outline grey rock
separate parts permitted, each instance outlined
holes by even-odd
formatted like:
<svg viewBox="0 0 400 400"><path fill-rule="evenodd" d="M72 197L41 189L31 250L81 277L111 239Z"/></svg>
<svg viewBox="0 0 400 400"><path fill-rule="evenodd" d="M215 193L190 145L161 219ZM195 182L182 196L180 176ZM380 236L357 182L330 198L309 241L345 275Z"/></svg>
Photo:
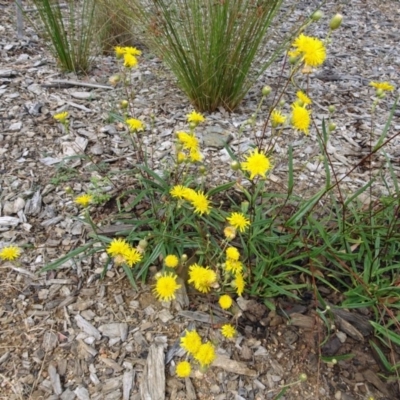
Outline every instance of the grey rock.
<svg viewBox="0 0 400 400"><path fill-rule="evenodd" d="M220 127L211 127L207 128L201 136L202 142L205 147L212 147L220 149L222 148L233 139L232 135L228 132Z"/></svg>
<svg viewBox="0 0 400 400"><path fill-rule="evenodd" d="M76 397L75 393L70 390L71 389L67 389L61 394L60 399L61 400L74 400Z"/></svg>
<svg viewBox="0 0 400 400"><path fill-rule="evenodd" d="M79 400L90 400L89 392L88 391L85 387L81 386L80 386L76 388L74 392L75 394Z"/></svg>
<svg viewBox="0 0 400 400"><path fill-rule="evenodd" d="M12 124L11 124L9 128L10 131L20 131L22 127L22 122L17 122Z"/></svg>

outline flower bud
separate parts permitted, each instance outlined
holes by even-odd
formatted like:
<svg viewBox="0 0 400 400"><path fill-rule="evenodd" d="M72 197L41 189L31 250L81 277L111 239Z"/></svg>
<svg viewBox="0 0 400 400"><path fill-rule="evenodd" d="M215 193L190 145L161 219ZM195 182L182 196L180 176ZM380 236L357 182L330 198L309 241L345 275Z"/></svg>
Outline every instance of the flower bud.
<svg viewBox="0 0 400 400"><path fill-rule="evenodd" d="M376 96L381 99L385 97L385 94L383 90L381 89L377 89L376 92Z"/></svg>
<svg viewBox="0 0 400 400"><path fill-rule="evenodd" d="M279 102L279 107L282 108L285 104L285 100L283 99L282 98Z"/></svg>
<svg viewBox="0 0 400 400"><path fill-rule="evenodd" d="M308 378L306 374L305 373L301 373L299 376L299 380L303 382L306 382Z"/></svg>
<svg viewBox="0 0 400 400"><path fill-rule="evenodd" d="M121 100L119 104L122 110L123 109L127 109L129 104L130 103L126 100Z"/></svg>
<svg viewBox="0 0 400 400"><path fill-rule="evenodd" d="M234 171L238 171L240 168L240 163L237 161L233 161L231 164L231 169Z"/></svg>
<svg viewBox="0 0 400 400"><path fill-rule="evenodd" d="M109 79L110 84L112 84L114 86L119 82L121 78L120 75L116 74L117 75L112 75Z"/></svg>
<svg viewBox="0 0 400 400"><path fill-rule="evenodd" d="M332 132L336 130L337 126L335 123L330 123L328 126L329 131Z"/></svg>
<svg viewBox="0 0 400 400"><path fill-rule="evenodd" d="M64 189L67 194L72 194L74 193L73 189L69 186L66 186L68 187L64 187L66 188Z"/></svg>
<svg viewBox="0 0 400 400"><path fill-rule="evenodd" d="M245 214L246 214L249 208L249 202L247 201L243 201L241 204L241 212Z"/></svg>
<svg viewBox="0 0 400 400"><path fill-rule="evenodd" d="M330 112L331 114L335 112L335 106L331 105L328 107L329 114Z"/></svg>
<svg viewBox="0 0 400 400"><path fill-rule="evenodd" d="M201 166L199 167L199 171L201 174L205 174L207 171L206 167L205 166Z"/></svg>
<svg viewBox="0 0 400 400"><path fill-rule="evenodd" d="M298 56L294 57L296 56L292 56L290 57L289 58L289 63L292 65L296 64L299 58Z"/></svg>
<svg viewBox="0 0 400 400"><path fill-rule="evenodd" d="M343 19L343 15L342 15L338 13L331 19L329 26L331 30L335 30L339 28L341 24Z"/></svg>
<svg viewBox="0 0 400 400"><path fill-rule="evenodd" d="M262 94L263 96L267 96L271 93L272 89L270 86L267 85L263 87L262 90Z"/></svg>
<svg viewBox="0 0 400 400"><path fill-rule="evenodd" d="M147 249L145 248L149 245L148 244L147 240L143 239L139 241L139 246L144 249Z"/></svg>
<svg viewBox="0 0 400 400"><path fill-rule="evenodd" d="M318 10L314 12L311 16L311 20L315 22L319 21L323 16L323 12L320 10Z"/></svg>
<svg viewBox="0 0 400 400"><path fill-rule="evenodd" d="M188 260L188 256L186 254L182 254L182 256L180 258L182 263L184 263Z"/></svg>

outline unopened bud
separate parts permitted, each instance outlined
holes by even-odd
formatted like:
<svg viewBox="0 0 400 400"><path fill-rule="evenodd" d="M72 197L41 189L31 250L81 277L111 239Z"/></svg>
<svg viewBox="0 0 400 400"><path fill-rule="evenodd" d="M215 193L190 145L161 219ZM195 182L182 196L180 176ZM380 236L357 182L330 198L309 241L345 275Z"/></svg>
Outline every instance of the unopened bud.
<svg viewBox="0 0 400 400"><path fill-rule="evenodd" d="M262 90L262 94L263 96L267 96L271 93L272 89L270 86L267 85L263 87Z"/></svg>
<svg viewBox="0 0 400 400"><path fill-rule="evenodd" d="M328 107L328 110L331 114L335 112L335 106L331 105Z"/></svg>
<svg viewBox="0 0 400 400"><path fill-rule="evenodd" d="M196 128L197 124L197 123L192 121L192 122L189 123L189 128L192 129Z"/></svg>
<svg viewBox="0 0 400 400"><path fill-rule="evenodd" d="M308 378L306 374L305 373L301 373L299 376L299 380L303 382L306 382Z"/></svg>
<svg viewBox="0 0 400 400"><path fill-rule="evenodd" d="M68 186L66 187L64 188L66 189L64 189L67 194L73 194L74 192L72 188Z"/></svg>
<svg viewBox="0 0 400 400"><path fill-rule="evenodd" d="M233 161L231 164L231 169L235 171L239 170L240 168L240 163L237 161Z"/></svg>
<svg viewBox="0 0 400 400"><path fill-rule="evenodd" d="M116 74L117 75L112 75L109 79L110 84L111 84L115 86L120 80L121 79L120 75Z"/></svg>
<svg viewBox="0 0 400 400"><path fill-rule="evenodd" d="M243 201L241 204L241 209L242 213L246 214L249 208L249 202L247 201Z"/></svg>
<svg viewBox="0 0 400 400"><path fill-rule="evenodd" d="M205 166L201 166L199 167L199 171L201 174L205 174L207 171L206 167Z"/></svg>
<svg viewBox="0 0 400 400"><path fill-rule="evenodd" d="M289 58L289 63L292 65L296 64L299 58L299 57L292 56L290 57Z"/></svg>
<svg viewBox="0 0 400 400"><path fill-rule="evenodd" d="M335 123L330 123L328 127L329 131L332 132L336 130L337 126Z"/></svg>
<svg viewBox="0 0 400 400"><path fill-rule="evenodd" d="M127 109L129 104L130 103L126 100L121 100L119 104L122 109Z"/></svg>
<svg viewBox="0 0 400 400"><path fill-rule="evenodd" d="M319 21L323 16L323 12L320 10L318 10L314 12L311 16L311 20L315 22Z"/></svg>
<svg viewBox="0 0 400 400"><path fill-rule="evenodd" d="M282 108L285 104L285 100L283 99L282 98L279 102L279 107L281 107Z"/></svg>
<svg viewBox="0 0 400 400"><path fill-rule="evenodd" d="M182 254L182 256L180 258L182 263L184 263L188 260L188 256L186 254Z"/></svg>
<svg viewBox="0 0 400 400"><path fill-rule="evenodd" d="M385 97L385 94L383 90L381 89L377 89L376 92L376 96L381 99Z"/></svg>
<svg viewBox="0 0 400 400"><path fill-rule="evenodd" d="M147 249L145 248L149 245L148 244L147 240L143 239L139 241L139 246L144 249Z"/></svg>
<svg viewBox="0 0 400 400"><path fill-rule="evenodd" d="M335 30L339 28L341 24L343 19L343 15L342 15L338 13L331 19L329 26L331 30Z"/></svg>

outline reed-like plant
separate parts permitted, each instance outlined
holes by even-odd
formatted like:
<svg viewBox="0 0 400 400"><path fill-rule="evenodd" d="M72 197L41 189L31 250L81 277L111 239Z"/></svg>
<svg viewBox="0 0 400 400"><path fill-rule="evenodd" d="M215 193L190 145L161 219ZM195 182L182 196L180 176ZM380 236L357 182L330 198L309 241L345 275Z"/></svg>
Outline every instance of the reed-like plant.
<svg viewBox="0 0 400 400"><path fill-rule="evenodd" d="M32 0L37 10L37 14L28 18L39 35L44 38L51 52L57 61L57 63L62 70L70 72L81 73L87 72L90 68L93 56L95 52L95 39L98 33L94 28L96 3L96 0L81 0L83 1L67 0L63 4L58 0Z"/></svg>
<svg viewBox="0 0 400 400"><path fill-rule="evenodd" d="M260 75L265 71L284 47L292 34L280 34L279 43L270 40L270 28L275 25L275 18L282 5L282 0L255 1L251 0L176 0L172 2L167 0L122 0L126 7L126 11L143 32L145 41L152 51L160 57L171 70L177 79L180 87L186 94L197 110L212 112L221 106L228 110L235 109Z"/></svg>

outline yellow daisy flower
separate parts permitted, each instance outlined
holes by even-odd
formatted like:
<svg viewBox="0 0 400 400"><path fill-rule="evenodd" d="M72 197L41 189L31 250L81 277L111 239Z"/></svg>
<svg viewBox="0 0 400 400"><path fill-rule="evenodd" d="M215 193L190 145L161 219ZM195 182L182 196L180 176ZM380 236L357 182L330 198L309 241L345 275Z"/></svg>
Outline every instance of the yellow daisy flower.
<svg viewBox="0 0 400 400"><path fill-rule="evenodd" d="M310 112L305 108L295 103L295 104L292 105L292 117L291 122L294 128L303 132L306 134L310 133L309 132L309 128L311 123L311 119Z"/></svg>
<svg viewBox="0 0 400 400"><path fill-rule="evenodd" d="M189 200L194 208L195 213L197 213L201 215L210 213L211 209L210 203L206 195L205 196L203 192L197 192L196 194L191 196L190 200Z"/></svg>
<svg viewBox="0 0 400 400"><path fill-rule="evenodd" d="M114 48L116 56L117 59L121 59L124 56L125 52L125 47L117 46Z"/></svg>
<svg viewBox="0 0 400 400"><path fill-rule="evenodd" d="M0 251L0 259L7 261L11 261L15 260L20 256L21 252L20 248L19 248L16 246L11 245L9 246L3 247Z"/></svg>
<svg viewBox="0 0 400 400"><path fill-rule="evenodd" d="M187 120L188 122L192 122L196 124L196 125L200 123L205 121L205 119L203 115L195 111L192 111L191 113L187 115Z"/></svg>
<svg viewBox="0 0 400 400"><path fill-rule="evenodd" d="M189 362L187 361L182 361L178 363L176 367L176 375L180 378L185 378L190 376L191 370L191 366Z"/></svg>
<svg viewBox="0 0 400 400"><path fill-rule="evenodd" d="M394 90L394 86L388 82L377 82L371 81L369 85L377 89L377 90L388 91L392 91Z"/></svg>
<svg viewBox="0 0 400 400"><path fill-rule="evenodd" d="M127 46L129 47L124 47L124 54L129 54L133 56L139 56L143 53L135 47L133 47Z"/></svg>
<svg viewBox="0 0 400 400"><path fill-rule="evenodd" d="M231 259L235 261L239 260L240 254L237 248L231 246L226 249L226 254L227 258Z"/></svg>
<svg viewBox="0 0 400 400"><path fill-rule="evenodd" d="M234 273L235 274L240 273L243 269L243 265L240 261L234 260L228 258L225 263L225 270L228 272Z"/></svg>
<svg viewBox="0 0 400 400"><path fill-rule="evenodd" d="M175 185L170 191L171 196L178 199L184 199L187 191L187 188L181 185Z"/></svg>
<svg viewBox="0 0 400 400"><path fill-rule="evenodd" d="M246 161L242 163L242 170L250 172L250 179L253 180L255 176L260 175L261 177L265 177L267 172L271 167L270 161L264 153L260 153L258 149L254 149L246 158Z"/></svg>
<svg viewBox="0 0 400 400"><path fill-rule="evenodd" d="M136 57L131 54L124 53L123 58L124 56L124 67L129 68L135 67L136 66L138 62Z"/></svg>
<svg viewBox="0 0 400 400"><path fill-rule="evenodd" d="M69 113L65 111L65 112L58 113L53 116L53 118L57 120L57 121L61 123L65 123L67 118L68 118L69 114Z"/></svg>
<svg viewBox="0 0 400 400"><path fill-rule="evenodd" d="M236 337L237 332L234 326L230 324L226 324L222 326L221 331L222 335L227 338L233 338L235 335Z"/></svg>
<svg viewBox="0 0 400 400"><path fill-rule="evenodd" d="M140 120L133 118L129 118L125 121L131 131L135 132L142 131L144 130L145 126Z"/></svg>
<svg viewBox="0 0 400 400"><path fill-rule="evenodd" d="M153 292L158 300L163 301L170 301L175 299L175 293L181 286L176 282L177 276L171 273L165 273L159 277L156 282Z"/></svg>
<svg viewBox="0 0 400 400"><path fill-rule="evenodd" d="M186 149L190 151L197 151L199 147L199 142L194 133L190 134L182 131L180 131L176 133L178 140L182 145L184 150L185 149Z"/></svg>
<svg viewBox="0 0 400 400"><path fill-rule="evenodd" d="M203 157L201 153L197 150L191 150L189 156L190 161L193 163L202 161Z"/></svg>
<svg viewBox="0 0 400 400"><path fill-rule="evenodd" d="M215 359L216 358L214 346L209 342L205 342L207 343L201 345L199 349L194 356L194 359L199 362L200 366L203 367L209 366Z"/></svg>
<svg viewBox="0 0 400 400"><path fill-rule="evenodd" d="M123 239L113 239L110 244L106 251L109 255L113 257L120 256L125 256L125 254L129 252L130 248L129 244Z"/></svg>
<svg viewBox="0 0 400 400"><path fill-rule="evenodd" d="M175 268L178 266L179 262L179 260L177 256L175 255L167 255L164 260L165 266L171 268Z"/></svg>
<svg viewBox="0 0 400 400"><path fill-rule="evenodd" d="M301 106L306 106L312 104L312 102L310 98L302 91L298 91L296 95L298 100L298 104Z"/></svg>
<svg viewBox="0 0 400 400"><path fill-rule="evenodd" d="M240 296L242 295L244 290L245 284L244 278L242 274L240 273L236 274L234 284L234 285L236 288L236 293Z"/></svg>
<svg viewBox="0 0 400 400"><path fill-rule="evenodd" d="M194 264L189 267L189 278L188 283L192 284L197 290L203 293L207 293L211 290L211 286L217 281L217 274L208 267L202 267L197 264Z"/></svg>
<svg viewBox="0 0 400 400"><path fill-rule="evenodd" d="M234 212L227 219L227 220L232 227L240 231L240 232L244 232L246 229L250 224L250 220L243 215L245 214Z"/></svg>
<svg viewBox="0 0 400 400"><path fill-rule="evenodd" d="M235 228L231 226L228 226L224 228L224 234L225 238L229 241L229 240L233 240L236 236L236 230Z"/></svg>
<svg viewBox="0 0 400 400"><path fill-rule="evenodd" d="M190 354L193 355L197 353L202 343L200 335L194 330L190 331L186 331L185 336L183 336L180 340L180 346L186 351Z"/></svg>
<svg viewBox="0 0 400 400"><path fill-rule="evenodd" d="M315 67L322 65L326 58L326 50L323 42L317 38L311 37L302 34L294 41L293 46L296 50L290 54L293 56L301 56L306 66Z"/></svg>
<svg viewBox="0 0 400 400"><path fill-rule="evenodd" d="M141 261L143 256L142 255L138 250L133 248L129 248L128 251L127 249L123 255L123 256L127 265L132 268L133 266L134 265Z"/></svg>
<svg viewBox="0 0 400 400"><path fill-rule="evenodd" d="M93 196L88 194L84 194L77 196L74 201L75 203L84 207L88 207L88 206L93 200Z"/></svg>
<svg viewBox="0 0 400 400"><path fill-rule="evenodd" d="M230 308L232 306L233 302L232 298L228 295L222 295L219 299L219 304L222 309L226 310Z"/></svg>
<svg viewBox="0 0 400 400"><path fill-rule="evenodd" d="M197 192L194 190L190 188L185 188L184 195L183 193L183 198L188 201L192 201L197 195Z"/></svg>
<svg viewBox="0 0 400 400"><path fill-rule="evenodd" d="M271 114L271 122L273 127L276 127L283 124L286 120L286 116L284 116L281 112L277 110L273 110Z"/></svg>

